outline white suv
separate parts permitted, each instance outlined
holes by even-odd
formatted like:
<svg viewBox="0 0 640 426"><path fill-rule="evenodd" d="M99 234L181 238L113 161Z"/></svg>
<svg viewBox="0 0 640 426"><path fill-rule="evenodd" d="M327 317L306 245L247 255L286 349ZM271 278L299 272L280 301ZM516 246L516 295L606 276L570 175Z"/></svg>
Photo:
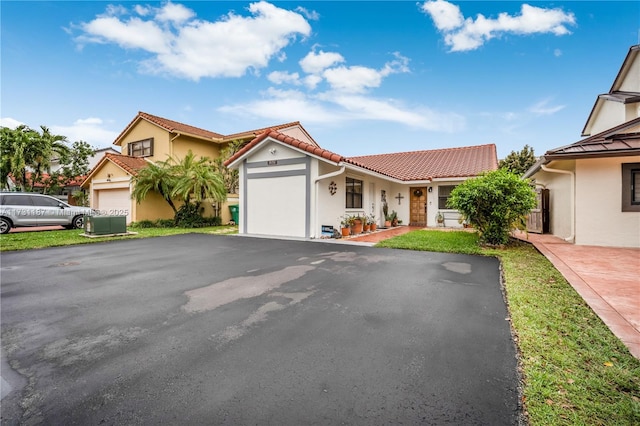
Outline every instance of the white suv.
<svg viewBox="0 0 640 426"><path fill-rule="evenodd" d="M20 227L42 226L61 225L69 229L82 228L84 223L84 216L93 214L92 208L72 206L54 197L35 193L13 192L0 193L0 234L7 234L11 228Z"/></svg>

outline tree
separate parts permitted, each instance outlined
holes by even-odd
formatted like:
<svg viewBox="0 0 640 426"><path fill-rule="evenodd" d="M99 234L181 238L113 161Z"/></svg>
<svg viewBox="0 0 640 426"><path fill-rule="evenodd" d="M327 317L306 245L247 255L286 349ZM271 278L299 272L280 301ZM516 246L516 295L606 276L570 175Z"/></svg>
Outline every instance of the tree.
<svg viewBox="0 0 640 426"><path fill-rule="evenodd" d="M238 192L239 182L239 173L237 169L230 169L224 166L224 162L241 149L245 143L241 140L233 140L221 151L221 155L214 160L214 164L219 174L223 177L224 183L227 193L231 194L235 194Z"/></svg>
<svg viewBox="0 0 640 426"><path fill-rule="evenodd" d="M503 159L499 161L499 169L505 169L521 177L537 160L535 156L533 148L526 144L520 152L513 151Z"/></svg>
<svg viewBox="0 0 640 426"><path fill-rule="evenodd" d="M163 199L169 204L175 214L177 214L177 209L172 199L172 195L175 184L175 178L169 160L164 162L150 163L146 166L138 171L137 175L132 178L133 186L132 197L139 203L144 200L150 191L157 191Z"/></svg>
<svg viewBox="0 0 640 426"><path fill-rule="evenodd" d="M198 158L189 150L188 153L183 159L171 158L165 161L149 164L138 172L137 176L133 178L134 188L131 196L138 202L143 201L151 190L159 193L171 207L174 213L174 218L176 223L187 227L200 226L202 222L202 218L199 207L203 200L210 199L220 202L225 201L227 193L222 176L216 170L210 159L206 157ZM178 209L173 199L181 200L185 203Z"/></svg>
<svg viewBox="0 0 640 426"><path fill-rule="evenodd" d="M536 198L535 193L529 182L512 173L505 169L499 169L478 177L467 180L453 190L448 201L448 207L456 209L460 212L465 220L478 230L482 244L501 245L508 242L510 232L524 222L525 218L536 205Z"/></svg>
<svg viewBox="0 0 640 426"><path fill-rule="evenodd" d="M207 157L201 157L197 159L190 149L187 155L181 160L177 161L172 168L172 172L176 179L172 193L173 196L179 196L184 200L185 204L193 203L198 204L207 199L212 199L215 201L222 202L226 200L227 193L222 176L215 170L211 160Z"/></svg>
<svg viewBox="0 0 640 426"><path fill-rule="evenodd" d="M30 186L29 190L32 191L36 183L43 183L43 176L45 173L50 174L51 170L51 162L52 158L70 158L70 149L66 144L67 140L66 136L51 134L50 130L46 126L40 125L42 133L34 132L30 147L30 155L32 159L31 164L28 164L33 171L30 181Z"/></svg>

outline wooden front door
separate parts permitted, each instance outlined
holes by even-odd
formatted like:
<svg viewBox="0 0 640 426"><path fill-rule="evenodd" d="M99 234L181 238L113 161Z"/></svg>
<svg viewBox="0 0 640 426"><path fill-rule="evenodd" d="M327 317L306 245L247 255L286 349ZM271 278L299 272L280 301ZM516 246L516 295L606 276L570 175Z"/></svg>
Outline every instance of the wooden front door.
<svg viewBox="0 0 640 426"><path fill-rule="evenodd" d="M412 187L410 190L410 226L426 226L427 210L427 187Z"/></svg>

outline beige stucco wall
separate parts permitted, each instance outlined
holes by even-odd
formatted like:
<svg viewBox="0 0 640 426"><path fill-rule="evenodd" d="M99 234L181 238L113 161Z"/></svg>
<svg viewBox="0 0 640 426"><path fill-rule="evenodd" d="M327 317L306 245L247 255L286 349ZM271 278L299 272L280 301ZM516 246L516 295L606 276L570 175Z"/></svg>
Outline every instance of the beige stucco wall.
<svg viewBox="0 0 640 426"><path fill-rule="evenodd" d="M219 147L216 143L185 136L180 136L172 141L173 149L172 147L173 156L179 159L183 159L187 154L190 149L197 157L207 157L212 160L216 158L220 155Z"/></svg>
<svg viewBox="0 0 640 426"><path fill-rule="evenodd" d="M145 157L152 161L163 161L167 159L167 154L172 155L172 150L170 144L170 133L144 120L140 120L123 138L121 144L121 153L124 155L128 155L128 144L134 142L150 138L154 138L153 156Z"/></svg>
<svg viewBox="0 0 640 426"><path fill-rule="evenodd" d="M640 55L636 55L625 77L620 86L617 90L622 91L632 92L636 92L640 91Z"/></svg>
<svg viewBox="0 0 640 426"><path fill-rule="evenodd" d="M640 156L576 160L576 244L585 245L628 247L640 247L640 212L621 212L622 176L621 165L625 163L640 162Z"/></svg>

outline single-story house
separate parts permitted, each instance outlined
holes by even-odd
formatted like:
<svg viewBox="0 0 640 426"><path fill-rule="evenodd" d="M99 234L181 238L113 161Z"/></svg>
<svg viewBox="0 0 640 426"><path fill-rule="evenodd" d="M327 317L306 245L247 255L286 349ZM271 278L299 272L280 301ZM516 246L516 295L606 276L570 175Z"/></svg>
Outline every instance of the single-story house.
<svg viewBox="0 0 640 426"><path fill-rule="evenodd" d="M133 189L132 177L136 176L139 170L150 162L164 161L170 158L183 158L190 151L199 157L218 158L225 147L233 141L249 142L266 129L259 129L224 135L140 111L112 143L119 147L120 153L107 152L93 168L83 183L82 188L89 191L89 199L91 207L105 214L126 215L128 223L144 220L168 219L174 216L172 209L158 193L149 193L143 202L137 203L131 197ZM227 202L221 205L213 203L203 203L205 216L220 215L224 224L232 219L227 205L237 204L237 194L228 194ZM274 126L280 132L294 136L313 146L318 145L298 121Z"/></svg>
<svg viewBox="0 0 640 426"><path fill-rule="evenodd" d="M496 148L493 144L455 148L350 157L345 157L273 129L268 129L245 146L225 162L226 167L238 169L240 178L239 201L239 233L244 234L310 238L320 238L338 226L343 215L375 215L379 225L384 225L383 206L387 202L389 212L396 211L401 223L436 227L436 216L440 211L447 219L446 226L462 227L457 212L447 208L446 203L452 189L465 180L498 168Z"/></svg>
<svg viewBox="0 0 640 426"><path fill-rule="evenodd" d="M548 189L549 199L549 232L576 244L621 247L640 247L640 56L640 44L631 47L609 92L598 96L588 118L582 133L586 138L569 145L547 151L525 174L524 178L532 178L538 186Z"/></svg>

